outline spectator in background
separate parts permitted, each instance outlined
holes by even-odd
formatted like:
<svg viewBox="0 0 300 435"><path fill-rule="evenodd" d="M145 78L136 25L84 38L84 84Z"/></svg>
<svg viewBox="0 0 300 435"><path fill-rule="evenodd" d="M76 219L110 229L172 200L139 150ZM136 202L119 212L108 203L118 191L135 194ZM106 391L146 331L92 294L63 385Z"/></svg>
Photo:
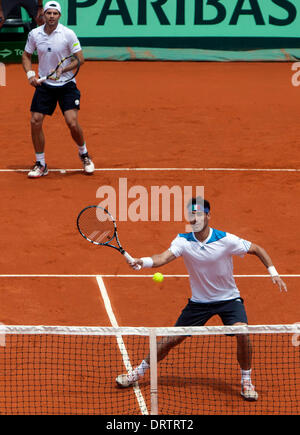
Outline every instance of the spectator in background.
<svg viewBox="0 0 300 435"><path fill-rule="evenodd" d="M21 6L25 8L31 18L33 18L36 22L38 26L44 24L43 7L43 0L0 0L0 31L6 19L14 8L18 6Z"/></svg>

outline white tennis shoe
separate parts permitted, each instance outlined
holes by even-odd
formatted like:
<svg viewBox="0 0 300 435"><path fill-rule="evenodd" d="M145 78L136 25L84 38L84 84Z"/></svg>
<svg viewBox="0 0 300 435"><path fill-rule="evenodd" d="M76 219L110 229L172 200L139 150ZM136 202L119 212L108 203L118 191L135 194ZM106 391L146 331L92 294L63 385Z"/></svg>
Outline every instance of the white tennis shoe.
<svg viewBox="0 0 300 435"><path fill-rule="evenodd" d="M241 389L241 394L244 399L248 401L256 401L258 398L258 394L255 390L255 388L252 384L250 380L246 380L244 381L243 381Z"/></svg>
<svg viewBox="0 0 300 435"><path fill-rule="evenodd" d="M36 161L35 165L28 173L28 178L37 178L48 175L48 170L47 165L43 166L39 161Z"/></svg>
<svg viewBox="0 0 300 435"><path fill-rule="evenodd" d="M93 174L95 169L94 164L91 159L87 152L86 154L79 155L80 158L83 164L84 171L85 173L90 175Z"/></svg>
<svg viewBox="0 0 300 435"><path fill-rule="evenodd" d="M132 370L134 371L131 371L126 374L117 375L116 382L120 387L125 388L126 388L132 385L139 380L142 376L138 375L137 371L136 370Z"/></svg>

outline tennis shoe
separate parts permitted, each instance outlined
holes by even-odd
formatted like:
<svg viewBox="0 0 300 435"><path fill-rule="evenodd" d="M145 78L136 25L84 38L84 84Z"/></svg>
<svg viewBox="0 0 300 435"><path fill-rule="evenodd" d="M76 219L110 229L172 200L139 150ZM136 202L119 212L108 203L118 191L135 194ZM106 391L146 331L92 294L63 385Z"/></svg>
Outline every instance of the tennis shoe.
<svg viewBox="0 0 300 435"><path fill-rule="evenodd" d="M31 178L37 178L48 175L48 170L47 165L43 166L39 161L36 161L35 165L28 173L28 177Z"/></svg>
<svg viewBox="0 0 300 435"><path fill-rule="evenodd" d="M241 394L244 399L248 401L256 401L258 398L258 394L255 390L255 388L252 384L250 380L246 380L242 382Z"/></svg>
<svg viewBox="0 0 300 435"><path fill-rule="evenodd" d="M138 371L135 370L131 371L126 374L122 374L118 376L117 375L116 382L120 387L125 388L129 387L139 380L142 377L136 372Z"/></svg>
<svg viewBox="0 0 300 435"><path fill-rule="evenodd" d="M87 152L86 154L79 155L80 158L83 164L85 174L93 174L95 169L94 164L91 159Z"/></svg>

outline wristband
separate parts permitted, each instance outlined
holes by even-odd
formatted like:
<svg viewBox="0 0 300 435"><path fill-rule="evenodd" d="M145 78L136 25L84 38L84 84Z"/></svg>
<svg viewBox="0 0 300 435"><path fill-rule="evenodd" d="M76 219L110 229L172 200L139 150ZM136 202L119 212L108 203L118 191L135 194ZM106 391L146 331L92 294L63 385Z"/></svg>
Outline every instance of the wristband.
<svg viewBox="0 0 300 435"><path fill-rule="evenodd" d="M27 76L28 80L29 80L34 77L36 76L36 75L35 71L30 70L30 71L27 72Z"/></svg>
<svg viewBox="0 0 300 435"><path fill-rule="evenodd" d="M148 268L152 268L153 266L153 261L151 257L145 257L141 258L141 259L143 263L143 266L141 267Z"/></svg>
<svg viewBox="0 0 300 435"><path fill-rule="evenodd" d="M277 276L279 275L275 267L274 266L270 266L269 268L268 266L268 271L271 276L272 277Z"/></svg>

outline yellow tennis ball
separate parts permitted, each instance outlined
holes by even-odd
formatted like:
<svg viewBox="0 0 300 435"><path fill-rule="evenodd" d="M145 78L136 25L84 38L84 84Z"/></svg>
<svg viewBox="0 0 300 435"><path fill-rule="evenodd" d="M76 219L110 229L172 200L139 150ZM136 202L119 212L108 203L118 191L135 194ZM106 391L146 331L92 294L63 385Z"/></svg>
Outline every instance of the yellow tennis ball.
<svg viewBox="0 0 300 435"><path fill-rule="evenodd" d="M164 279L164 277L162 273L157 272L157 274L156 272L153 276L153 280L156 282L162 282Z"/></svg>

